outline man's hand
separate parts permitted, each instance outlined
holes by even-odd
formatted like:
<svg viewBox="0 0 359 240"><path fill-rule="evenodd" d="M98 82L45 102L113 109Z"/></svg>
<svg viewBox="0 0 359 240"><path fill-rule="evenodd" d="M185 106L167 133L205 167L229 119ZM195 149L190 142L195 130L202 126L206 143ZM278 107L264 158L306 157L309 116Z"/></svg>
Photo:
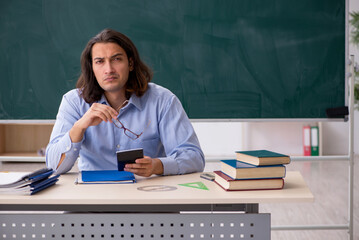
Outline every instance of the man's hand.
<svg viewBox="0 0 359 240"><path fill-rule="evenodd" d="M76 122L70 131L70 137L73 143L74 142L78 142L82 140L84 133L89 126L95 126L99 124L103 121L109 122L108 121L112 122L112 119L116 119L118 113L116 110L109 106L104 104L94 103L93 103L89 110Z"/></svg>
<svg viewBox="0 0 359 240"><path fill-rule="evenodd" d="M82 128L86 129L90 126L95 126L99 124L103 121L109 122L108 121L112 122L112 119L116 119L118 113L116 110L109 106L105 104L95 103L93 103L89 110L84 114L82 118L78 120L80 126L81 124Z"/></svg>
<svg viewBox="0 0 359 240"><path fill-rule="evenodd" d="M147 156L144 156L144 158L136 159L136 163L132 164L126 164L124 170L135 174L140 176L147 177L152 176L150 175L155 174L159 175L163 174L163 165L160 159L154 158L154 159Z"/></svg>

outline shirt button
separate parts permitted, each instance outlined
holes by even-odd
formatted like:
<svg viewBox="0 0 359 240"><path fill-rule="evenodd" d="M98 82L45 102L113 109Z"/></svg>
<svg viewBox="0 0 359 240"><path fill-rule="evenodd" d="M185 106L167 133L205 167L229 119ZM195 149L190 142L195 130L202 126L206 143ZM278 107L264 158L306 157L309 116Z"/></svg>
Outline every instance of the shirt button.
<svg viewBox="0 0 359 240"><path fill-rule="evenodd" d="M120 145L119 144L115 147L120 148Z"/></svg>
<svg viewBox="0 0 359 240"><path fill-rule="evenodd" d="M77 151L79 149L75 148L74 147L74 151Z"/></svg>

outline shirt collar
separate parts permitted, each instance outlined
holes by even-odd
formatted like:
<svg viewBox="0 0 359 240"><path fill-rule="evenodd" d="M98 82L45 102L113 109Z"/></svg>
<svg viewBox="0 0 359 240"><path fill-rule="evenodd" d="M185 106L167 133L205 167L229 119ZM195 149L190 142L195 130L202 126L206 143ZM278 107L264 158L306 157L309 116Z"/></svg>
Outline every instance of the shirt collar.
<svg viewBox="0 0 359 240"><path fill-rule="evenodd" d="M137 109L141 111L142 109L142 103L140 97L136 96L136 94L132 94L129 100L129 104L133 104Z"/></svg>
<svg viewBox="0 0 359 240"><path fill-rule="evenodd" d="M132 94L129 100L128 105L131 104L135 106L138 110L142 110L142 105L140 97L138 97L134 94ZM101 98L98 102L98 103L105 104L109 106L110 106L110 105L107 100L107 99L103 93L101 97Z"/></svg>
<svg viewBox="0 0 359 240"><path fill-rule="evenodd" d="M101 99L97 102L103 104L110 105L107 100L104 94L102 94Z"/></svg>

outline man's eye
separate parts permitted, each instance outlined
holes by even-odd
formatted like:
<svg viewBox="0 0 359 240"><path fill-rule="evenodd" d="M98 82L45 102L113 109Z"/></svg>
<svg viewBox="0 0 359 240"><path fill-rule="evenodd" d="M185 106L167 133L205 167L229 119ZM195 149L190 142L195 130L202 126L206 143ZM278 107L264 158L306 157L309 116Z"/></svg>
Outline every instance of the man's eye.
<svg viewBox="0 0 359 240"><path fill-rule="evenodd" d="M104 61L100 60L97 60L96 59L95 64L100 64Z"/></svg>
<svg viewBox="0 0 359 240"><path fill-rule="evenodd" d="M121 61L122 59L123 58L117 57L113 59L116 61Z"/></svg>

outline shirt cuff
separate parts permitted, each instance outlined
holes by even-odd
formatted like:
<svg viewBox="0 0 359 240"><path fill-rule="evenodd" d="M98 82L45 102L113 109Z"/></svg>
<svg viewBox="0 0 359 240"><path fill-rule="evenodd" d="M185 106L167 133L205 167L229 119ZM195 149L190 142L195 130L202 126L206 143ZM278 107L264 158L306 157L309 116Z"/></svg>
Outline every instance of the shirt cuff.
<svg viewBox="0 0 359 240"><path fill-rule="evenodd" d="M77 151L78 151L82 144L83 140L83 138L80 142L74 143L73 144L69 135L69 132L67 132L60 141L61 141L60 146L61 146L61 150L60 148L61 153L67 153L72 150L75 150L75 147Z"/></svg>
<svg viewBox="0 0 359 240"><path fill-rule="evenodd" d="M79 143L71 143L71 145L69 149L67 148L65 148L69 151L66 152L66 156L69 157L75 155L79 155L79 150L80 152L82 142L77 142Z"/></svg>
<svg viewBox="0 0 359 240"><path fill-rule="evenodd" d="M179 174L179 169L177 161L174 158L170 157L166 157L164 158L159 158L161 161L163 165L163 175L175 175Z"/></svg>

